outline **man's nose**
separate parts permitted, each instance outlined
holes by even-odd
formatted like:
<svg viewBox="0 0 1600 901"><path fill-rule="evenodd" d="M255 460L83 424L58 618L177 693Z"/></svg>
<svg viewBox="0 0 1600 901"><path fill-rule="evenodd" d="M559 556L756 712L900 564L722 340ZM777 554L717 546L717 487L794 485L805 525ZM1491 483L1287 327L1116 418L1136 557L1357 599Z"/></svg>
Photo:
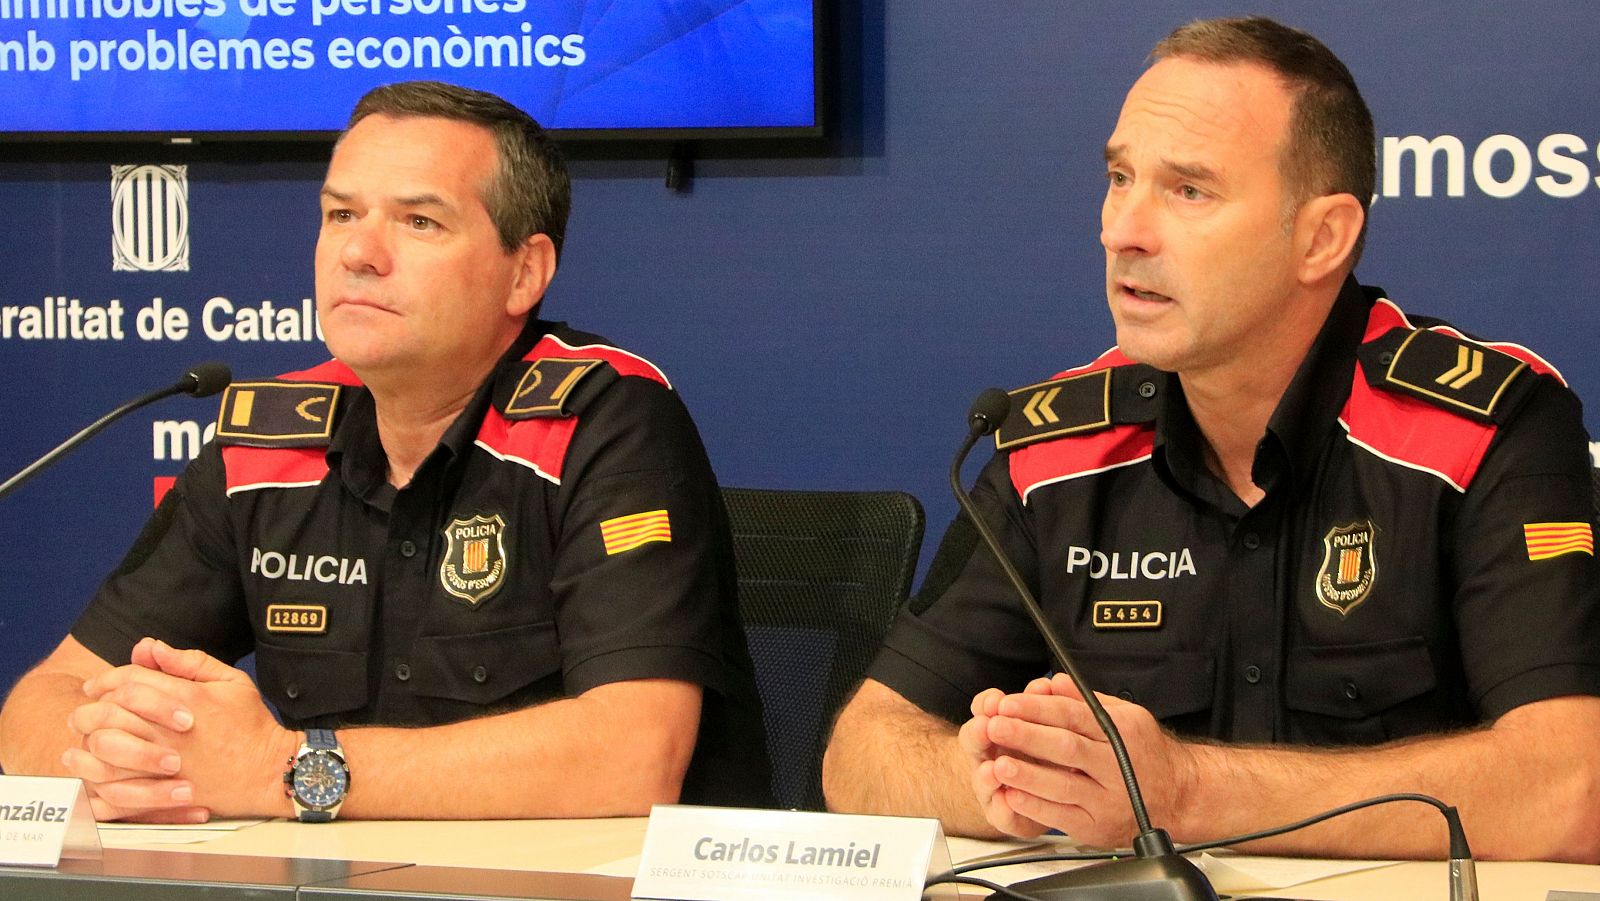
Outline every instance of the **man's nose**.
<svg viewBox="0 0 1600 901"><path fill-rule="evenodd" d="M1154 207L1157 201L1147 191L1136 189L1108 196L1103 206L1101 242L1107 251L1114 254L1128 254L1149 255L1159 251L1159 238Z"/></svg>
<svg viewBox="0 0 1600 901"><path fill-rule="evenodd" d="M390 233L379 216L369 215L347 227L346 237L340 251L341 262L348 270L384 275L391 271L393 251Z"/></svg>

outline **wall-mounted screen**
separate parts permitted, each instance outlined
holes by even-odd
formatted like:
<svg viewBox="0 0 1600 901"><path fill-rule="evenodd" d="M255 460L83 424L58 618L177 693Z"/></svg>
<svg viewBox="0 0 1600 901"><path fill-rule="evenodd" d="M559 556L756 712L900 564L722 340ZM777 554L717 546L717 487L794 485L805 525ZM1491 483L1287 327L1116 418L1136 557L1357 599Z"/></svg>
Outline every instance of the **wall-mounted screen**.
<svg viewBox="0 0 1600 901"><path fill-rule="evenodd" d="M0 135L11 138L178 139L315 137L339 130L360 94L379 84L407 79L437 79L492 91L516 102L549 128L570 137L644 137L649 138L807 136L820 135L817 0L0 0Z"/></svg>

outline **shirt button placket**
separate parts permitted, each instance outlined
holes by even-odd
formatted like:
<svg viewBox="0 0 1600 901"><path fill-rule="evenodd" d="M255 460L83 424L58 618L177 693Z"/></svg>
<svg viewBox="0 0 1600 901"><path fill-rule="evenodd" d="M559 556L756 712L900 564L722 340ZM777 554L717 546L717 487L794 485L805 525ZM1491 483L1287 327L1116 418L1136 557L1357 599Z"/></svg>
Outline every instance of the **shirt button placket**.
<svg viewBox="0 0 1600 901"><path fill-rule="evenodd" d="M1273 635L1274 609L1274 558L1271 534L1249 526L1267 524L1260 516L1256 522L1244 526L1237 535L1233 560L1239 603L1234 610L1238 620L1230 639L1235 659L1244 664L1236 671L1240 686L1235 704L1235 719L1242 741L1269 741L1273 738L1276 699L1270 661L1262 661L1262 655L1275 656L1277 643ZM1252 659L1261 662L1245 663Z"/></svg>

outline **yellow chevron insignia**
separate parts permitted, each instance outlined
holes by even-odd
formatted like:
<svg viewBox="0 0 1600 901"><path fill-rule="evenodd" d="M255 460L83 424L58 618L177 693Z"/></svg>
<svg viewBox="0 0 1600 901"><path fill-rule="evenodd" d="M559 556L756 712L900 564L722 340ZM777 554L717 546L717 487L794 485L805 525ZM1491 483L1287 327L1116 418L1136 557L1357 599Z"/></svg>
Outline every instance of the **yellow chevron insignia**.
<svg viewBox="0 0 1600 901"><path fill-rule="evenodd" d="M1445 385L1452 389L1460 389L1478 378L1483 373L1484 355L1482 350L1459 345L1456 365L1439 376L1435 380L1436 384Z"/></svg>
<svg viewBox="0 0 1600 901"><path fill-rule="evenodd" d="M1111 390L1112 370L1108 368L1065 377L1025 387L1009 392L1012 402L1011 412L996 434L996 448L1002 450L1049 438L1099 430L1111 425Z"/></svg>
<svg viewBox="0 0 1600 901"><path fill-rule="evenodd" d="M1511 355L1464 338L1430 329L1418 329L1409 333L1393 353L1382 373L1383 382L1389 387L1485 420L1492 419L1514 383L1529 367L1528 363Z"/></svg>
<svg viewBox="0 0 1600 901"><path fill-rule="evenodd" d="M1058 386L1035 392L1024 407L1024 414L1031 424L1037 427L1047 424L1054 424L1059 422L1059 418L1050 406L1062 389Z"/></svg>

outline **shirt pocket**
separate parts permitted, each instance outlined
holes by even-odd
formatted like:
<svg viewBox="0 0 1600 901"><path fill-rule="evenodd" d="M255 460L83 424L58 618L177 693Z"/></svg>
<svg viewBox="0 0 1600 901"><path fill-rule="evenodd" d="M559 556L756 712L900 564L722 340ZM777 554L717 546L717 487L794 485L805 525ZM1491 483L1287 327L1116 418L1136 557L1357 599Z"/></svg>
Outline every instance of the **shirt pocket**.
<svg viewBox="0 0 1600 901"><path fill-rule="evenodd" d="M423 636L415 639L413 661L413 689L417 695L481 705L491 704L561 671L562 661L554 622L537 622L466 635Z"/></svg>
<svg viewBox="0 0 1600 901"><path fill-rule="evenodd" d="M1411 703L1433 691L1439 683L1433 658L1423 638L1416 636L1379 642L1336 646L1312 646L1292 649L1286 666L1285 703L1290 712L1291 740L1324 744L1372 744L1433 728L1432 716L1420 721Z"/></svg>
<svg viewBox="0 0 1600 901"><path fill-rule="evenodd" d="M312 721L364 707L368 701L367 652L318 648L288 647L258 641L256 648L256 670L259 688L265 698L280 712L286 726L317 725Z"/></svg>
<svg viewBox="0 0 1600 901"><path fill-rule="evenodd" d="M1209 711L1214 704L1216 663L1213 655L1202 652L1136 652L1075 649L1069 652L1092 690L1143 706L1160 721L1183 732L1194 731L1189 720ZM1201 732L1205 731L1207 716L1199 718Z"/></svg>

